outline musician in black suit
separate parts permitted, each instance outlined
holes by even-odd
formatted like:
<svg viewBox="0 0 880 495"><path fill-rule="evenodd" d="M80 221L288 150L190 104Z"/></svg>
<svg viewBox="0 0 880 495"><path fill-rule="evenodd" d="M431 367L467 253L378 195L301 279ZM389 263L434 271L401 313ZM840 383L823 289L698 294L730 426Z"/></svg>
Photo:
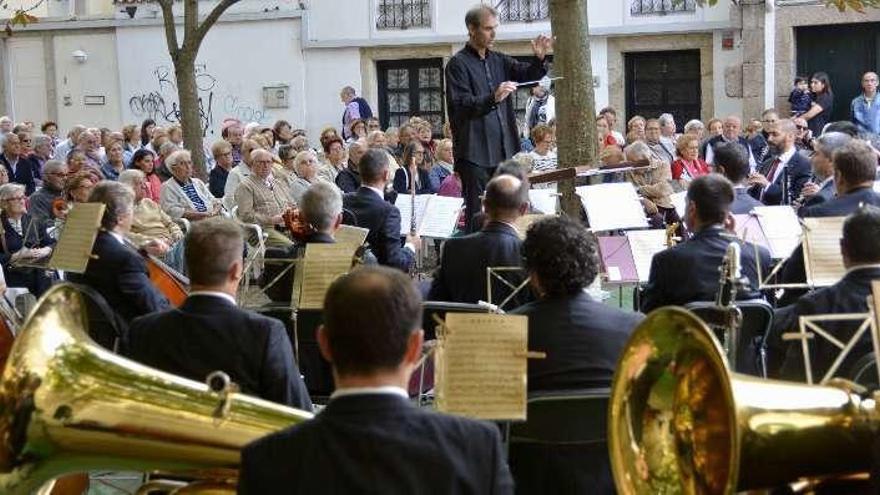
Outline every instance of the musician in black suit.
<svg viewBox="0 0 880 495"><path fill-rule="evenodd" d="M185 255L190 281L190 293L181 307L139 317L131 323L129 332L128 357L152 367L201 382L213 371L223 371L240 387L242 392L285 405L311 410L312 405L293 356L292 346L281 321L238 308L235 299L243 270L242 252L244 247L241 228L230 219L214 218L194 223L186 237Z"/></svg>
<svg viewBox="0 0 880 495"><path fill-rule="evenodd" d="M389 173L388 155L384 150L372 149L365 153L358 164L363 183L354 193L346 194L343 200L344 208L355 216L355 225L369 230L367 241L379 264L394 267L408 272L414 264L416 250L419 243L418 235L406 235L406 245L401 246L401 219L399 210L384 199L384 188L388 181Z"/></svg>
<svg viewBox="0 0 880 495"><path fill-rule="evenodd" d="M748 179L751 194L765 205L774 205L789 204L798 198L804 185L809 181L812 174L812 167L809 159L799 153L795 145L797 129L793 122L788 118L777 122L769 129L768 138L771 155Z"/></svg>
<svg viewBox="0 0 880 495"><path fill-rule="evenodd" d="M803 296L795 304L775 310L769 353L783 353L785 360L780 374L784 379L805 380L805 373L801 341L782 342L782 333L798 331L799 317L804 316L843 313L868 313L867 298L872 295L871 281L880 279L880 209L870 204L859 209L845 220L840 246L842 258L847 271L845 277L835 284ZM809 341L811 362L814 381L820 380L840 352L840 348L821 338L814 338ZM847 358L835 376L846 376L855 361L872 351L871 336L866 333ZM823 323L819 324L836 338L846 342L862 322L843 322Z"/></svg>
<svg viewBox="0 0 880 495"><path fill-rule="evenodd" d="M715 147L715 168L717 172L723 175L732 183L734 190L734 200L730 207L730 214L750 214L755 207L764 205L750 195L746 183L750 170L747 151L739 144L730 142L720 144Z"/></svg>
<svg viewBox="0 0 880 495"><path fill-rule="evenodd" d="M529 209L528 183L510 175L499 175L488 182L482 204L488 220L481 231L462 237L448 239L443 247L439 266L434 276L428 296L428 300L467 303L476 303L481 300L498 304L512 292L499 281L493 280L493 301L488 301L486 271L488 267L518 267L522 266L521 241L515 223ZM522 274L511 274L501 273L503 277L518 286L526 277ZM519 297L516 302L525 302L525 297Z"/></svg>
<svg viewBox="0 0 880 495"><path fill-rule="evenodd" d="M325 321L318 334L322 354L332 363L337 387L326 408L314 419L260 439L244 448L238 491L241 495L275 493L408 493L431 494L469 493L480 494L513 493L513 485L501 447L498 427L468 419L440 414L415 407L408 399L406 390L409 378L420 358L423 333L420 327L422 316L421 298L408 276L385 267L363 267L335 281L327 292L324 304Z"/></svg>
<svg viewBox="0 0 880 495"><path fill-rule="evenodd" d="M51 281L44 268L24 265L37 263L47 260L51 253L55 241L48 236L43 222L27 213L25 207L25 185L9 183L0 186L0 231L0 242L2 246L0 257L7 287L24 287L36 297L40 297L51 286Z"/></svg>
<svg viewBox="0 0 880 495"><path fill-rule="evenodd" d="M96 185L89 198L89 202L105 204L105 209L101 224L101 230L98 234L93 249L93 254L83 274L70 273L68 276L71 281L85 285L97 291L125 322L129 322L136 317L169 308L169 302L150 280L145 262L142 257L131 245L126 242L124 236L130 230L133 217L133 209L134 193L126 186L116 182L104 181Z"/></svg>
<svg viewBox="0 0 880 495"><path fill-rule="evenodd" d="M802 190L798 212L801 216L805 208L829 201L835 197L836 193L834 179L834 173L833 156L836 151L846 144L850 142L852 138L846 134L838 132L826 132L814 141L814 151L811 158L813 176Z"/></svg>
<svg viewBox="0 0 880 495"><path fill-rule="evenodd" d="M694 235L690 239L655 255L652 261L649 279L642 296L641 309L646 313L661 306L672 305L684 305L691 302L714 300L719 288L719 268L726 253L728 245L733 242L741 244L741 263L743 275L748 278L751 290L742 290L738 292L739 299L751 299L760 297L759 287L760 277L764 277L770 266L770 256L766 248L758 247L762 274L758 272L754 245L740 240L728 232L725 225L729 218L729 211L734 195L732 186L728 180L716 173L693 180L688 188L685 220L689 230Z"/></svg>
<svg viewBox="0 0 880 495"><path fill-rule="evenodd" d="M31 158L22 155L22 145L19 138L16 134L8 133L3 142L3 152L0 156L0 162L6 168L9 181L24 185L26 188L25 195L30 196L36 189L36 180L40 178L40 172L38 163Z"/></svg>

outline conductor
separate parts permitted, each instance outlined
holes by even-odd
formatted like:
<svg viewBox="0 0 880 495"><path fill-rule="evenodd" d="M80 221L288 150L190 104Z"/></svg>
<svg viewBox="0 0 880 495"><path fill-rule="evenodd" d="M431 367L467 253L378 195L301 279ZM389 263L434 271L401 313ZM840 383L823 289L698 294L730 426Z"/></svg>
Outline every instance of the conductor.
<svg viewBox="0 0 880 495"><path fill-rule="evenodd" d="M531 42L535 57L530 63L520 62L510 56L491 50L499 23L497 11L489 5L480 5L469 10L465 17L469 38L468 43L452 57L446 67L447 91L446 95L454 146L455 168L461 178L467 224L471 224L470 219L480 211L480 197L497 164L512 157L520 149L513 105L509 95L517 89L517 83L540 79L547 73L545 57L552 47L552 38L542 35Z"/></svg>

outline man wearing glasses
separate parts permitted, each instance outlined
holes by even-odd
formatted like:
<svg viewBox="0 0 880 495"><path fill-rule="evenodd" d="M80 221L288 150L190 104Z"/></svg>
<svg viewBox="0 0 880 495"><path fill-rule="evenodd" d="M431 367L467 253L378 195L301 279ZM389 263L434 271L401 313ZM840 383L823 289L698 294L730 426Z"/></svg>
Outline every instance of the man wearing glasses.
<svg viewBox="0 0 880 495"><path fill-rule="evenodd" d="M44 222L55 219L52 206L54 201L62 196L64 186L68 173L67 165L63 162L58 160L47 160L42 168L43 183L42 187L29 197L29 205L30 213L37 219Z"/></svg>
<svg viewBox="0 0 880 495"><path fill-rule="evenodd" d="M851 121L858 126L862 132L868 132L872 134L880 134L880 102L877 98L878 82L878 74L873 72L868 72L863 75L861 83L862 85L863 93L854 99L851 104Z"/></svg>

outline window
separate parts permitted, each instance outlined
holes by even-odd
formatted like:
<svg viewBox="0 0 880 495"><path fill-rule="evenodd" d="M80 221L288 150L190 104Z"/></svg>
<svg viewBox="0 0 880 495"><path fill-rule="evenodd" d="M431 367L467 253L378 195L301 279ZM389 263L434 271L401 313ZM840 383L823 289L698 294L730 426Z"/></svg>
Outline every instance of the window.
<svg viewBox="0 0 880 495"><path fill-rule="evenodd" d="M431 26L431 9L430 0L377 0L378 10L376 24L377 29L382 30L397 30L406 29L414 27L418 28Z"/></svg>
<svg viewBox="0 0 880 495"><path fill-rule="evenodd" d="M630 12L632 16L651 15L665 15L673 13L680 13L695 12L696 8L696 0L631 0Z"/></svg>
<svg viewBox="0 0 880 495"><path fill-rule="evenodd" d="M549 11L548 0L502 0L496 6L501 21L510 22L529 22L545 20L549 18Z"/></svg>
<svg viewBox="0 0 880 495"><path fill-rule="evenodd" d="M398 127L411 117L418 116L432 123L435 136L441 134L445 116L444 108L443 71L442 58L434 59L412 59L377 62L380 122L383 128Z"/></svg>

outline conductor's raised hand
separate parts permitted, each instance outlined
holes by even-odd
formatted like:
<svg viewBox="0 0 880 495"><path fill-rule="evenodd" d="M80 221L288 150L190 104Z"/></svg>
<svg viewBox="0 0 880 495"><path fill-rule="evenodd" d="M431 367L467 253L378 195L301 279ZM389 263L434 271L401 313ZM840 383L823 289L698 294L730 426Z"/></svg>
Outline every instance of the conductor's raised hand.
<svg viewBox="0 0 880 495"><path fill-rule="evenodd" d="M499 103L505 99L513 92L517 90L517 83L509 81L505 81L498 85L495 91L494 98L496 103Z"/></svg>
<svg viewBox="0 0 880 495"><path fill-rule="evenodd" d="M542 34L535 38L531 43L534 55L540 60L543 60L548 53L552 50L553 44L553 39L550 37Z"/></svg>

